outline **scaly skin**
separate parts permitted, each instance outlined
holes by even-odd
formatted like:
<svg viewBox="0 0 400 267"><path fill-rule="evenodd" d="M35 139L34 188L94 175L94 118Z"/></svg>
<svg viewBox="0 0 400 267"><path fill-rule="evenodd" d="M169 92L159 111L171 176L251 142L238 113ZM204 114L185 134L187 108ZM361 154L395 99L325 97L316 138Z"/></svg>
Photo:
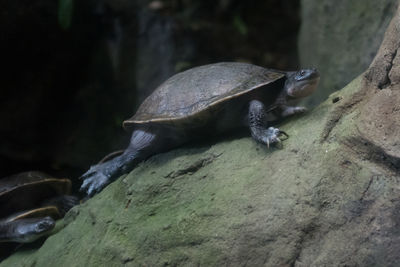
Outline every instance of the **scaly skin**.
<svg viewBox="0 0 400 267"><path fill-rule="evenodd" d="M49 233L53 229L55 225L55 221L50 217L45 217L41 218L37 218L21 219L14 221L4 221L0 222L0 242L10 242L27 243L32 242L45 235Z"/></svg>

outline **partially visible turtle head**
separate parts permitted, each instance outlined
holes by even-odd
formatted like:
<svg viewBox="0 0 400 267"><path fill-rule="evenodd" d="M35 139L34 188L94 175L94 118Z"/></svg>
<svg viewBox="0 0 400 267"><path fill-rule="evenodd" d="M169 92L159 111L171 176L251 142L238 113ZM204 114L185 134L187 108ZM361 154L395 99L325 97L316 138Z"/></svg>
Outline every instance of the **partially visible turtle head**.
<svg viewBox="0 0 400 267"><path fill-rule="evenodd" d="M27 243L32 242L45 235L49 233L55 226L55 221L51 217L47 216L48 217L38 218L21 219L13 222L13 227L10 228L10 231L15 231L11 236L13 236L10 241L21 243Z"/></svg>
<svg viewBox="0 0 400 267"><path fill-rule="evenodd" d="M291 72L287 72L287 79L285 83L285 91L287 95L293 98L302 98L308 96L314 92L318 84L320 77L320 73L314 68L309 69L304 69L297 71Z"/></svg>

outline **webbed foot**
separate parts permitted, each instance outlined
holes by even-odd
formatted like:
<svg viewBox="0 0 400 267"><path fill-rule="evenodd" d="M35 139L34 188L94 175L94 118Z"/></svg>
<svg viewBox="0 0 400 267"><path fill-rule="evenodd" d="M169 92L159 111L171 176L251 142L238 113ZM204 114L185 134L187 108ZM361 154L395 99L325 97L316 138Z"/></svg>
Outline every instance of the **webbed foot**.
<svg viewBox="0 0 400 267"><path fill-rule="evenodd" d="M80 188L80 192L85 191L89 196L93 196L95 194L99 192L107 185L112 181L112 173L109 168L109 162L105 163L91 166L89 170L79 178L84 180Z"/></svg>

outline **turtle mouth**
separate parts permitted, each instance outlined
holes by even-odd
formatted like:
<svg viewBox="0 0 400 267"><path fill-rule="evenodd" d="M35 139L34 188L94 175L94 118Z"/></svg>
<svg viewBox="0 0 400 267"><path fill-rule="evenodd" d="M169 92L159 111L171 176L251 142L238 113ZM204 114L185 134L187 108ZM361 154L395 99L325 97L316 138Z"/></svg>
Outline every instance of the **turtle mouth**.
<svg viewBox="0 0 400 267"><path fill-rule="evenodd" d="M318 83L320 79L320 77L318 76L316 77L314 77L306 80L300 81L299 80L299 84L306 85L318 84Z"/></svg>
<svg viewBox="0 0 400 267"><path fill-rule="evenodd" d="M318 79L319 81L320 75L319 73L314 67L313 70L311 74L309 76L307 80L313 80Z"/></svg>
<svg viewBox="0 0 400 267"><path fill-rule="evenodd" d="M310 95L314 92L318 85L320 78L319 76L310 79L299 81L298 81L292 86L288 89L288 95L295 98L300 98L305 97Z"/></svg>

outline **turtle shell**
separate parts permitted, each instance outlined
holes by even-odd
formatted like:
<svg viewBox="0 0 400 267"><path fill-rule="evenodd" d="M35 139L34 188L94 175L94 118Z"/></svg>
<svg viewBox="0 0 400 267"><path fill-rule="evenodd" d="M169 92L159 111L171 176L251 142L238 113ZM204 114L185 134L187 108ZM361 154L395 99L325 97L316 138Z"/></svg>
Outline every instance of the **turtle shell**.
<svg viewBox="0 0 400 267"><path fill-rule="evenodd" d="M250 64L244 63L222 62L193 68L175 75L170 78L162 84L143 102L134 116L124 122L124 128L129 128L132 126L153 123L170 123L175 124L181 121L189 122L197 118L207 116L209 110L214 107L257 89L266 85L272 83L285 76L285 72L268 69Z"/></svg>
<svg viewBox="0 0 400 267"><path fill-rule="evenodd" d="M0 179L0 218L6 217L14 213L39 208L43 201L50 198L61 195L69 194L71 189L71 183L69 179L63 179L53 178L50 176L41 172L32 171L17 174L6 178Z"/></svg>
<svg viewBox="0 0 400 267"><path fill-rule="evenodd" d="M54 219L58 219L62 217L57 207L55 206L44 206L46 207L42 207L31 210L26 211L12 214L12 215L3 221L7 222L11 222L16 221L21 219L36 218L40 218L44 217L49 216Z"/></svg>

